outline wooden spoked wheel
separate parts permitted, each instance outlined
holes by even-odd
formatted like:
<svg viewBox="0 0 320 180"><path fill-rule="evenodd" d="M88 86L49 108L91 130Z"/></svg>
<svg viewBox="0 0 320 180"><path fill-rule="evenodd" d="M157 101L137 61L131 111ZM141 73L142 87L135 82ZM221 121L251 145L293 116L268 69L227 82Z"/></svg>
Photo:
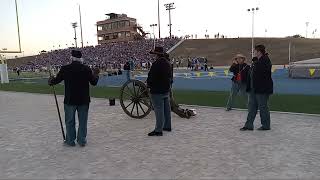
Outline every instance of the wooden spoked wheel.
<svg viewBox="0 0 320 180"><path fill-rule="evenodd" d="M120 91L120 103L122 108L126 114L133 118L140 119L144 118L145 117L151 112L152 108L150 98L149 91L146 85L146 84L141 81L137 80L129 80L129 81L125 83L122 87Z"/></svg>

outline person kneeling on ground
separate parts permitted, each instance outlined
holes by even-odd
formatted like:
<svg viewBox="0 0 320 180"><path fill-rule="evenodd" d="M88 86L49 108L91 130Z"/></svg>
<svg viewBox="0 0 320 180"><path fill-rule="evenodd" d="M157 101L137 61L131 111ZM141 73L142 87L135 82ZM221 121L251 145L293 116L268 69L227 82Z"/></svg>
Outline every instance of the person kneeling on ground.
<svg viewBox="0 0 320 180"><path fill-rule="evenodd" d="M272 64L265 49L265 45L257 45L255 48L255 57L252 64L249 75L247 86L247 92L249 92L248 113L247 120L244 127L240 129L242 131L253 130L254 126L253 124L258 110L259 108L262 127L257 130L270 130L270 114L268 105L269 97L273 92L272 68Z"/></svg>
<svg viewBox="0 0 320 180"><path fill-rule="evenodd" d="M234 74L232 78L232 86L229 98L227 104L226 111L228 111L232 110L233 106L234 100L236 96L240 91L241 95L242 96L247 97L247 92L246 94L247 82L247 78L250 67L249 65L245 63L246 57L241 54L237 54L233 59L233 63L230 68L229 71L233 73ZM247 98L246 97L246 102L247 100Z"/></svg>
<svg viewBox="0 0 320 180"><path fill-rule="evenodd" d="M155 47L155 50L150 52L151 54L155 54L157 57L156 61L152 65L148 75L147 81L147 85L150 89L152 105L153 105L156 117L156 125L154 131L150 132L147 136L162 136L164 131L171 131L171 116L170 97L170 93L171 85L173 81L171 64L169 63L168 56L164 51L163 47Z"/></svg>
<svg viewBox="0 0 320 180"><path fill-rule="evenodd" d="M78 127L77 141L80 146L83 147L86 145L87 127L88 113L90 100L89 91L89 83L94 86L98 84L100 69L94 69L92 73L90 68L82 63L82 56L81 52L76 50L72 50L72 63L68 65L62 67L56 77L49 77L48 83L50 86L58 84L64 80L65 93L64 104L65 117L66 129L66 140L64 143L69 146L75 146L76 133L75 124L75 115L76 111L78 112L79 128Z"/></svg>

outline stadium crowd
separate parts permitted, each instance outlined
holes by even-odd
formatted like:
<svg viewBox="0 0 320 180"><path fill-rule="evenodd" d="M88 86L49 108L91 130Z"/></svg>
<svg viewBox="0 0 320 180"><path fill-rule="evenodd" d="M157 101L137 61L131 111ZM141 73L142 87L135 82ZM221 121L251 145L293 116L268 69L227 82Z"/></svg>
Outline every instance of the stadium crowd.
<svg viewBox="0 0 320 180"><path fill-rule="evenodd" d="M77 48L82 52L84 61L85 64L90 65L94 67L98 67L102 69L117 69L121 67L128 61L133 61L136 67L140 67L141 65L150 61L154 61L148 52L153 49L154 43L154 39L146 39L144 40L135 41L127 42L119 42L113 43L94 46L89 46L82 48ZM70 48L66 49L55 50L50 52L42 53L36 56L34 60L33 60L16 68L18 68L23 71L31 71L40 70L47 67L49 65L55 68L60 69L60 67L69 63L70 63L70 54L71 50L76 48ZM155 43L158 46L162 46L167 51L182 39L176 38L165 38L163 39L157 39Z"/></svg>

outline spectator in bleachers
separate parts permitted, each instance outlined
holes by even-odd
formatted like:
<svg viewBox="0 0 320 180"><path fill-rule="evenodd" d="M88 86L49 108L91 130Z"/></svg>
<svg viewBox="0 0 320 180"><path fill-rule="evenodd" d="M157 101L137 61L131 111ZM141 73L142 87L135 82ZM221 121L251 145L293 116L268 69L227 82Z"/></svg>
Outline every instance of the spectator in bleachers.
<svg viewBox="0 0 320 180"><path fill-rule="evenodd" d="M131 66L134 66L146 62L146 60L150 60L155 61L149 53L150 50L153 45L153 40L147 39L138 41L122 42L112 43L94 46L89 46L82 48L77 49L82 51L85 64L88 65L98 66L104 69L111 68L118 69L121 64L125 64L125 61L132 60ZM55 50L47 53L42 53L36 56L34 60L24 64L21 66L21 70L27 71L31 71L33 69L40 69L43 67L47 67L48 61L55 68L59 69L62 66L70 63L69 56L71 50L76 48L70 48L66 49ZM166 38L156 40L157 46L163 46L166 52L168 50L181 40L173 37L173 39ZM131 68L132 71L134 67Z"/></svg>

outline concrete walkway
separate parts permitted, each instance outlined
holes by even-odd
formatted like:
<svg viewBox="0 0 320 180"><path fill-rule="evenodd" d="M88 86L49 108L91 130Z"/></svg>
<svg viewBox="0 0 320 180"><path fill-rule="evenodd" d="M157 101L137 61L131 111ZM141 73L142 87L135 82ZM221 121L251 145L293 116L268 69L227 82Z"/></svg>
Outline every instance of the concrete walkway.
<svg viewBox="0 0 320 180"><path fill-rule="evenodd" d="M320 177L320 117L272 113L272 130L268 132L240 132L239 128L243 125L246 117L246 112L236 111L226 113L223 109L199 108L197 117L188 120L173 116L173 132L165 133L163 137L146 137L147 133L154 128L154 117L153 113L143 120L130 119L119 106L109 107L106 100L96 99L92 100L88 133L88 146L84 148L77 147L71 148L62 146L62 139L53 97L46 95L0 92L0 179L7 179L98 179L122 179L127 178L150 179L167 179L171 178L191 179L195 178L220 179L308 179ZM259 119L257 119L255 128L259 127ZM62 104L62 98L58 99Z"/></svg>

